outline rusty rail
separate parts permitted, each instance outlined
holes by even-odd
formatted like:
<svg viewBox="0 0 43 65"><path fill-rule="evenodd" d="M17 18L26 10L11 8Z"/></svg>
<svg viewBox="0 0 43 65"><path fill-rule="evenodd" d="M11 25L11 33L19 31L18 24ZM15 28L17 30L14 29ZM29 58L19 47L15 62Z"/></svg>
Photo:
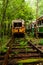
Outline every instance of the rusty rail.
<svg viewBox="0 0 43 65"><path fill-rule="evenodd" d="M33 45L33 49L34 48L41 54L43 54L43 52L37 47L33 44L32 45L32 41L28 41L28 42L32 47Z"/></svg>
<svg viewBox="0 0 43 65"><path fill-rule="evenodd" d="M8 48L7 53L6 52L5 57L2 65L8 65L8 61L9 55L11 48L11 44ZM12 36L11 38L7 43L7 47L8 45L8 44L12 42L12 38L13 38Z"/></svg>

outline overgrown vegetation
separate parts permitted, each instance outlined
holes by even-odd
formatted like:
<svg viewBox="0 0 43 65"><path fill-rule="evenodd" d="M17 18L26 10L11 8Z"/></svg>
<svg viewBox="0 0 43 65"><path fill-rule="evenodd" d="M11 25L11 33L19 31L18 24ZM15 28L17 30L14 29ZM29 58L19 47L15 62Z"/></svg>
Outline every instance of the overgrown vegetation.
<svg viewBox="0 0 43 65"><path fill-rule="evenodd" d="M28 24L34 20L36 19L36 9L37 5L35 4L37 4L36 0L33 1L33 2L30 0L27 1L27 2L24 0L0 0L0 42L1 40L0 46L4 45L6 41L7 39L8 41L8 39L11 35L11 26L12 22L11 24L12 20L16 19L20 19L20 18L25 20L25 23L29 23ZM38 12L38 16L39 16L43 15L43 0L39 0L38 7L39 5ZM35 37L34 36L31 32L30 35L30 37L26 36L27 38L27 39L31 40ZM27 43L23 44L25 43L21 41L20 45L21 43L22 46L20 47L22 47ZM41 39L40 44L43 44L43 40L42 41ZM5 36L9 36L8 37L6 40ZM32 3L31 4L31 2L32 2ZM3 40L4 40L4 41L3 42Z"/></svg>
<svg viewBox="0 0 43 65"><path fill-rule="evenodd" d="M43 45L43 39L41 39L39 43L41 45Z"/></svg>
<svg viewBox="0 0 43 65"><path fill-rule="evenodd" d="M33 14L33 10L31 6L30 8L30 4L26 3L25 0L19 0L21 1L17 0L11 0L13 1L9 0L0 0L0 39L1 37L1 40L4 35L11 36L11 28L12 20L16 19L20 19L20 18L25 20L26 23L27 21L30 22L27 20L32 20L34 18ZM19 5L18 6L18 4L19 4Z"/></svg>
<svg viewBox="0 0 43 65"><path fill-rule="evenodd" d="M0 29L1 27L0 32L0 37L2 37L5 33L7 35L9 36L11 31L11 24L12 20L17 19L21 19L19 18L26 20L24 21L29 23L31 21L32 22L36 17L36 9L37 5L35 4L37 4L36 0L32 1L33 0L28 0L26 3L26 0L19 0L21 1L17 0L11 0L13 1L9 0L0 0ZM39 6L38 10L38 14L40 17L43 13L43 9L42 8L43 4L43 0L39 1L41 0L39 0L38 6ZM32 2L32 3L31 4L31 2ZM2 35L2 36L1 36L1 35Z"/></svg>

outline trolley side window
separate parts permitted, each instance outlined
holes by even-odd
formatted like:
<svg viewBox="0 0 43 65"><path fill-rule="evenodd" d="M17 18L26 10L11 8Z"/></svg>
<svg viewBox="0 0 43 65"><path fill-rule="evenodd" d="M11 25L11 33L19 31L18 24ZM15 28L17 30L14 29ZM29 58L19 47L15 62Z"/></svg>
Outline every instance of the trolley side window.
<svg viewBox="0 0 43 65"><path fill-rule="evenodd" d="M22 23L20 22L18 23L14 23L14 27L22 27Z"/></svg>
<svg viewBox="0 0 43 65"><path fill-rule="evenodd" d="M43 20L39 20L38 25L43 25Z"/></svg>
<svg viewBox="0 0 43 65"><path fill-rule="evenodd" d="M43 25L43 19L41 24Z"/></svg>
<svg viewBox="0 0 43 65"><path fill-rule="evenodd" d="M39 20L38 23L38 25L41 25L41 20Z"/></svg>

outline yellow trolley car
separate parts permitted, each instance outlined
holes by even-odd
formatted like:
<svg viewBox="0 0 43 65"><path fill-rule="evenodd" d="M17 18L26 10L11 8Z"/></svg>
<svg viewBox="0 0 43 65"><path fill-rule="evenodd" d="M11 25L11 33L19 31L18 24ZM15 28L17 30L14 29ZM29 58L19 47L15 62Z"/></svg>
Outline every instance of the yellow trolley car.
<svg viewBox="0 0 43 65"><path fill-rule="evenodd" d="M15 34L25 34L25 27L24 20L20 19L16 20L13 20L12 23L12 35Z"/></svg>

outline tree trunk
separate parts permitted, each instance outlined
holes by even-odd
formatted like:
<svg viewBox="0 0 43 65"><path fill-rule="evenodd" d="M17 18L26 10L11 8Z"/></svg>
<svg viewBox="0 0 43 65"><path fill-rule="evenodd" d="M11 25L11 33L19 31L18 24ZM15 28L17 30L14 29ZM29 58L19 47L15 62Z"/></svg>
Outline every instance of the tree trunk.
<svg viewBox="0 0 43 65"><path fill-rule="evenodd" d="M36 38L38 38L38 36L37 25L38 13L38 0L37 0L36 7L37 5L36 12Z"/></svg>
<svg viewBox="0 0 43 65"><path fill-rule="evenodd" d="M4 23L6 16L6 11L8 3L8 0L3 0L3 5L2 9L3 7L2 12L3 10L2 15L1 26L1 30L3 30L3 32L4 35L4 31L3 28L4 30Z"/></svg>

